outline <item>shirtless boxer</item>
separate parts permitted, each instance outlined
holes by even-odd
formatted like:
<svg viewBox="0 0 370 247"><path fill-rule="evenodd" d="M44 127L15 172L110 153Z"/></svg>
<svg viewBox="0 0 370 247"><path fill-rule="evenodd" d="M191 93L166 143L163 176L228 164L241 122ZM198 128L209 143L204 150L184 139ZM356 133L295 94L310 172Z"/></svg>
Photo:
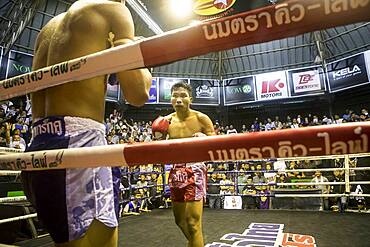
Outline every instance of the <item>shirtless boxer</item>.
<svg viewBox="0 0 370 247"><path fill-rule="evenodd" d="M206 196L207 169L205 163L193 163L191 164L174 164L169 176L169 181L174 214L176 223L182 231L188 241L188 247L203 247L204 243L202 229L202 224L203 202ZM188 83L180 82L173 85L171 89L171 103L175 112L165 117L160 117L153 122L152 131L154 135L163 139L168 135L169 139L208 136L215 135L213 124L209 117L201 112L190 109L190 105L192 101L192 89Z"/></svg>
<svg viewBox="0 0 370 247"><path fill-rule="evenodd" d="M116 200L115 196L119 189L114 187L120 184L117 175L110 167L98 167L100 168L75 169L23 172L22 177L24 188L28 198L36 208L39 217L55 242L57 246L117 246L118 234L118 224L115 205ZM33 131L33 140L27 151L75 147L106 145L104 124L105 100L107 76L103 75L89 79L73 82L32 93ZM71 5L68 11L55 17L44 26L37 38L33 63L33 70L97 52L111 47L129 43L134 39L134 24L130 13L123 3L105 0L80 0ZM136 106L142 106L148 99L148 95L151 84L151 73L146 69L139 69L116 73L124 95L129 103Z"/></svg>

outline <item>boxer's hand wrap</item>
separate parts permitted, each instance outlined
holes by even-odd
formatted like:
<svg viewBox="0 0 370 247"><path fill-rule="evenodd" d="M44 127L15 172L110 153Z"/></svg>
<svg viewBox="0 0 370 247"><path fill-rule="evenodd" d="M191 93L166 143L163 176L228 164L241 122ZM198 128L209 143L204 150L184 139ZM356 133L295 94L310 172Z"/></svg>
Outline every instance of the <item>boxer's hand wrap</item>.
<svg viewBox="0 0 370 247"><path fill-rule="evenodd" d="M158 140L165 139L167 135L170 123L169 120L164 117L158 117L157 119L153 121L152 126L152 131L154 138Z"/></svg>

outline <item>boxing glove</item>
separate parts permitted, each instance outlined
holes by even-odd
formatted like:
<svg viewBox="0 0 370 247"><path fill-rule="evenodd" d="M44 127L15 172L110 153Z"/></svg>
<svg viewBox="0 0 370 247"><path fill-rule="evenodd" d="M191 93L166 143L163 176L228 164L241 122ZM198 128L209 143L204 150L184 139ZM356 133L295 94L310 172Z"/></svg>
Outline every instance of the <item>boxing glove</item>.
<svg viewBox="0 0 370 247"><path fill-rule="evenodd" d="M158 140L161 139L165 139L167 135L170 123L169 120L164 117L159 116L157 119L153 121L152 126L152 131L154 138Z"/></svg>

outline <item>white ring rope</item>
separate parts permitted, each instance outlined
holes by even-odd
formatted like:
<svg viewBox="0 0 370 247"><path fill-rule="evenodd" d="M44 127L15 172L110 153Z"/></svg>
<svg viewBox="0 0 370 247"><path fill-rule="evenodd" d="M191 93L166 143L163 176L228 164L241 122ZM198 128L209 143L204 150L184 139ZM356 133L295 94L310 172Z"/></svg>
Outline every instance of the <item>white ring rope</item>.
<svg viewBox="0 0 370 247"><path fill-rule="evenodd" d="M0 203L7 203L20 202L27 201L27 200L26 196L17 196L15 197L6 197L0 198Z"/></svg>
<svg viewBox="0 0 370 247"><path fill-rule="evenodd" d="M31 214L20 216L0 220L0 224L4 224L5 223L17 221L26 219L35 218L37 217L37 213L32 213L34 214Z"/></svg>
<svg viewBox="0 0 370 247"><path fill-rule="evenodd" d="M9 176L20 175L21 171L4 171L0 170L0 176Z"/></svg>

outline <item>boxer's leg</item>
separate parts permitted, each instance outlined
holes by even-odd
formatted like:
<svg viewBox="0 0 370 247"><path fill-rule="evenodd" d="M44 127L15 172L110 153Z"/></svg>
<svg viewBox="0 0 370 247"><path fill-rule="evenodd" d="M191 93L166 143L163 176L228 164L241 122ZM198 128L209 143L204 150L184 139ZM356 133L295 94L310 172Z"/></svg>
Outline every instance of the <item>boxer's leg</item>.
<svg viewBox="0 0 370 247"><path fill-rule="evenodd" d="M65 243L60 244L56 244L57 247L118 247L118 227L108 227L99 221L94 219L88 229L86 233L82 238Z"/></svg>
<svg viewBox="0 0 370 247"><path fill-rule="evenodd" d="M184 234L188 240L190 239L190 235L188 229L187 230L186 215L186 202L178 202L172 201L172 206L175 219L175 223L177 224Z"/></svg>
<svg viewBox="0 0 370 247"><path fill-rule="evenodd" d="M201 201L189 201L184 203L186 204L185 211L185 215L186 227L188 231L190 238L187 239L189 240L188 245L190 247L202 247L204 246L203 239L202 224L203 204L203 200L199 200Z"/></svg>

